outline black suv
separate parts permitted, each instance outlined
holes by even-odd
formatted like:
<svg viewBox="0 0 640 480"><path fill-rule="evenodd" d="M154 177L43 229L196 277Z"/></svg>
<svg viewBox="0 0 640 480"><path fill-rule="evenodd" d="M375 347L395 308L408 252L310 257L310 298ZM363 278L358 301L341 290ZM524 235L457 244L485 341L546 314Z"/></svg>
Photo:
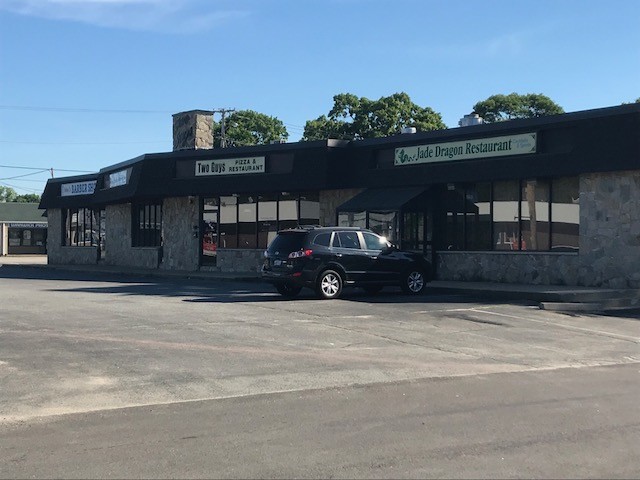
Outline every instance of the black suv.
<svg viewBox="0 0 640 480"><path fill-rule="evenodd" d="M431 265L421 254L401 251L384 238L369 230L355 227L307 227L280 231L265 252L265 260L262 269L262 278L274 285L280 294L289 297L294 297L305 287L313 288L320 298L330 299L339 297L344 286L362 287L370 294L378 293L384 286L392 285L399 286L408 294L421 294L431 275Z"/></svg>

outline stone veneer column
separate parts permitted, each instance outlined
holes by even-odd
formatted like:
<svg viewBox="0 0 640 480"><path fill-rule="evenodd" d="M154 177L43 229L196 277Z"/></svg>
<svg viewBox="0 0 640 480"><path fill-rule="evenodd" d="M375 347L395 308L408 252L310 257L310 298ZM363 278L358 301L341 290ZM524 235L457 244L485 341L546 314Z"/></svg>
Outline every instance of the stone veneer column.
<svg viewBox="0 0 640 480"><path fill-rule="evenodd" d="M163 256L160 268L168 270L182 270L193 271L198 270L200 250L199 239L194 236L194 225L200 228L199 213L199 197L175 197L164 199L163 204L162 234L163 238Z"/></svg>
<svg viewBox="0 0 640 480"><path fill-rule="evenodd" d="M323 226L336 226L336 209L345 202L363 191L363 189L342 189L340 190L328 190L320 191L319 197L320 207L320 224Z"/></svg>
<svg viewBox="0 0 640 480"><path fill-rule="evenodd" d="M61 251L63 242L62 241L63 230L62 221L62 209L47 209L47 221L48 225L47 234L47 262L50 264L62 264L62 256Z"/></svg>
<svg viewBox="0 0 640 480"><path fill-rule="evenodd" d="M583 285L616 288L640 288L640 170L582 175L580 183L580 252L579 283Z"/></svg>
<svg viewBox="0 0 640 480"><path fill-rule="evenodd" d="M214 144L213 131L213 112L201 110L193 110L173 114L173 151L189 149L212 149Z"/></svg>

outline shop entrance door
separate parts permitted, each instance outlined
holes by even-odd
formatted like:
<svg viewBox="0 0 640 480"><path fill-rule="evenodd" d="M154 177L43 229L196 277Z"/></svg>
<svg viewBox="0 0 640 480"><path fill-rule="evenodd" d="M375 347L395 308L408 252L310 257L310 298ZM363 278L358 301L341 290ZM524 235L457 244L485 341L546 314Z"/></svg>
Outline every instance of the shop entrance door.
<svg viewBox="0 0 640 480"><path fill-rule="evenodd" d="M201 242L200 265L207 266L215 266L217 262L218 228L219 216L219 207L217 198L205 198L203 202L201 221Z"/></svg>
<svg viewBox="0 0 640 480"><path fill-rule="evenodd" d="M400 245L402 249L422 253L430 261L435 273L435 254L433 238L434 233L433 222L433 213L431 209L427 209L426 211L404 212L402 217L403 221L402 234Z"/></svg>

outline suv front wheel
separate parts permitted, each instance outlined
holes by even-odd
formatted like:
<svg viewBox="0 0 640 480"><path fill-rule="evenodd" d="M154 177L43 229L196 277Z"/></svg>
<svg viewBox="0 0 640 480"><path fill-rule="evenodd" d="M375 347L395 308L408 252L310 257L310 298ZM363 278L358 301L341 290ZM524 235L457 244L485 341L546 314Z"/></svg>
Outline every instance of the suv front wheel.
<svg viewBox="0 0 640 480"><path fill-rule="evenodd" d="M343 281L340 274L332 270L325 270L319 275L316 286L316 294L323 299L332 299L337 298L341 294Z"/></svg>
<svg viewBox="0 0 640 480"><path fill-rule="evenodd" d="M411 269L404 273L401 278L401 287L404 292L408 294L417 295L423 293L427 282L426 279L425 274L422 270L418 269Z"/></svg>

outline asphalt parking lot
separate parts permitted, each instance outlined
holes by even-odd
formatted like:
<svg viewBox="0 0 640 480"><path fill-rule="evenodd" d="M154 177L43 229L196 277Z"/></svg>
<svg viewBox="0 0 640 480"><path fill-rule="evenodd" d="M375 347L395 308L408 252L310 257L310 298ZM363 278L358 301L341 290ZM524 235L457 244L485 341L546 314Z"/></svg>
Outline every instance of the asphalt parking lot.
<svg viewBox="0 0 640 480"><path fill-rule="evenodd" d="M413 298L392 290L374 297L356 290L348 291L343 299L328 301L316 300L310 292L295 300L285 300L264 284L171 279L153 279L23 268L7 265L0 267L0 424L9 436L27 427L139 408L164 408L201 402L242 402L246 399L301 397L339 389L375 386L385 389L417 382L500 377L517 390L518 377L548 372L585 372L592 368L611 381L612 376L601 373L603 368L621 368L636 380L640 359L640 325L637 313L620 316L570 315L544 311L528 304L485 302L478 298L429 294ZM42 465L30 471L28 464L9 462L0 467L0 476L28 476L34 472L52 472ZM341 470L336 476L393 476L394 470L375 470ZM217 476L211 471L177 470L160 470L156 476ZM52 470L62 476L108 476L104 471ZM218 470L220 476L258 476L262 470ZM116 476L155 476L152 470L114 470ZM300 470L275 470L269 476L303 476ZM633 439L638 437L637 415L632 428ZM428 475L425 470L403 471L408 474ZM623 472L637 465L625 464ZM322 469L312 476L326 476Z"/></svg>

